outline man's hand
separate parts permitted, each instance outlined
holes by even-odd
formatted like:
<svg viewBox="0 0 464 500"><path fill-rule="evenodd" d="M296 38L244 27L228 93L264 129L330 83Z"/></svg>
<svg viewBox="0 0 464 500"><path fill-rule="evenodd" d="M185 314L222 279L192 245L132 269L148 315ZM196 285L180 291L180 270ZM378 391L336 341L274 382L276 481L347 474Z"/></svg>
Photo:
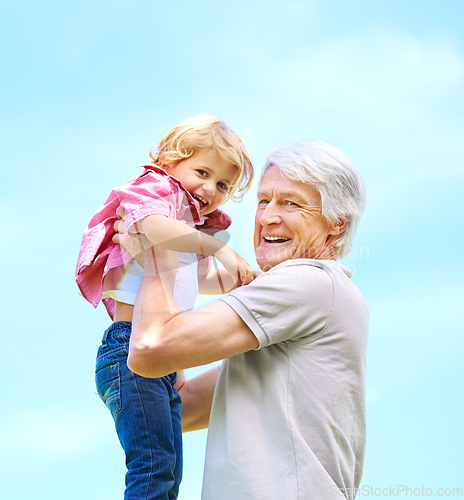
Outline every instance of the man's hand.
<svg viewBox="0 0 464 500"><path fill-rule="evenodd" d="M160 276L173 282L178 268L178 259L177 252L171 251L157 245L153 245L143 233L136 232L128 234L124 219L124 211L118 207L117 216L121 218L117 220L114 225L115 234L112 239L114 243L121 245L145 270L145 275L152 276Z"/></svg>
<svg viewBox="0 0 464 500"><path fill-rule="evenodd" d="M114 227L115 234L112 239L113 242L122 246L137 262L143 266L146 253L149 252L152 245L148 239L142 234L135 234L131 235L127 233L124 219L120 219L115 222Z"/></svg>

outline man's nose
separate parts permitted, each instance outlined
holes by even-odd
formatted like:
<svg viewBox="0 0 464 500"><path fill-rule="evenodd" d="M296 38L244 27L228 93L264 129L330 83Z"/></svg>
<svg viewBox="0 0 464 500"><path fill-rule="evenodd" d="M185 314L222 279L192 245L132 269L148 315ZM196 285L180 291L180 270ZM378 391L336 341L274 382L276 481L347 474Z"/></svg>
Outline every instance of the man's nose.
<svg viewBox="0 0 464 500"><path fill-rule="evenodd" d="M264 226L272 224L280 223L281 219L278 208L275 203L272 202L267 204L265 208L261 212L259 222Z"/></svg>

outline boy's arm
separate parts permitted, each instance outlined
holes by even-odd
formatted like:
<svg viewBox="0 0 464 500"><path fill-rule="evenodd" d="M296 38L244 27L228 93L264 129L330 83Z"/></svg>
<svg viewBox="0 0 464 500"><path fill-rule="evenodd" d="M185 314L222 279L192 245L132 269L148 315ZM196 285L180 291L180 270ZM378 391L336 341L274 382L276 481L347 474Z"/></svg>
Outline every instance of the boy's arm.
<svg viewBox="0 0 464 500"><path fill-rule="evenodd" d="M213 265L208 272L207 275L199 276L199 293L206 295L217 295L227 293L244 284L240 280L236 279L226 270L222 268L218 268ZM255 278L262 273L259 271L252 271L254 279Z"/></svg>
<svg viewBox="0 0 464 500"><path fill-rule="evenodd" d="M138 225L147 238L154 244L173 251L200 254L208 256L215 256L224 266L231 276L239 278L242 284L246 284L250 282L255 278L254 273L248 263L220 240L196 229L176 219L169 218L163 215L156 214L148 216L141 221ZM232 278L234 285L237 279Z"/></svg>
<svg viewBox="0 0 464 500"><path fill-rule="evenodd" d="M138 224L142 231L152 243L177 252L196 253L211 256L218 252L225 244L218 239L201 232L185 223L173 218L169 218L163 215L155 214L146 217Z"/></svg>
<svg viewBox="0 0 464 500"><path fill-rule="evenodd" d="M215 295L227 293L229 292L238 286L238 281L231 276L225 269L219 268L213 265L211 267L206 275L200 276L198 281L199 287L199 293L206 295Z"/></svg>

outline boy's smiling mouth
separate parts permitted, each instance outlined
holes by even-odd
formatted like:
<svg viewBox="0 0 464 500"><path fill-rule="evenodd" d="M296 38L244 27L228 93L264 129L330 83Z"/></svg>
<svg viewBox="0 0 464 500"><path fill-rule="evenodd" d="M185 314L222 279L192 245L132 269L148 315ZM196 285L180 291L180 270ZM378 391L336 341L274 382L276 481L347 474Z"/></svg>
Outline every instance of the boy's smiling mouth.
<svg viewBox="0 0 464 500"><path fill-rule="evenodd" d="M190 193L193 198L197 200L200 204L201 208L202 208L206 207L209 203L209 202L200 196L193 193Z"/></svg>

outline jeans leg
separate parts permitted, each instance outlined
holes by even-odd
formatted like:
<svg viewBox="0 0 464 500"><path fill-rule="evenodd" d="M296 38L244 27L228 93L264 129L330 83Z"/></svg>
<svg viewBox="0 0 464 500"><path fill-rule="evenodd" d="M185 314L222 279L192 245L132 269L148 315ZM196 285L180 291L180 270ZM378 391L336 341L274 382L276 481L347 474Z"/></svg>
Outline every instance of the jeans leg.
<svg viewBox="0 0 464 500"><path fill-rule="evenodd" d="M114 419L118 436L126 455L127 466L125 500L161 500L176 499L182 475L182 438L180 420L181 403L177 391L173 388L169 376L158 379L151 379L138 376L129 370L126 363L127 355L126 347L120 343L116 345L112 339L108 338L105 348L100 347L97 363L96 380L99 394L110 410Z"/></svg>
<svg viewBox="0 0 464 500"><path fill-rule="evenodd" d="M178 495L183 472L183 451L182 434L181 415L182 405L180 396L175 388L172 388L172 394L170 403L171 407L171 417L173 429L173 443L177 459L175 464L174 473L174 485L170 493L169 499L176 499Z"/></svg>
<svg viewBox="0 0 464 500"><path fill-rule="evenodd" d="M144 499L148 500L178 498L170 493L175 484L174 472L177 460L170 407L170 383L164 379L152 379L144 378L134 374L125 366L121 366L121 409L116 418L115 422L118 435L126 455L126 462L127 466L125 500Z"/></svg>

